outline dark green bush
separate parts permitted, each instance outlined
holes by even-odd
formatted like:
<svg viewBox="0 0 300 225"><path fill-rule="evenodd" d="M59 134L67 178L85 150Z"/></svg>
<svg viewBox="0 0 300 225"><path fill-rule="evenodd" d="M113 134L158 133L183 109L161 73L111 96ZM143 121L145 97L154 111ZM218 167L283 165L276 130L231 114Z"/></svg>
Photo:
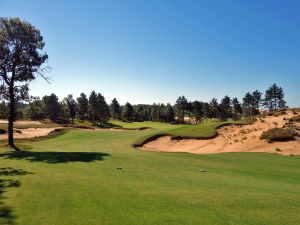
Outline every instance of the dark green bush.
<svg viewBox="0 0 300 225"><path fill-rule="evenodd" d="M272 128L264 132L263 133L260 138L263 139L270 141L286 141L293 140L296 133L295 132L293 129L275 128Z"/></svg>

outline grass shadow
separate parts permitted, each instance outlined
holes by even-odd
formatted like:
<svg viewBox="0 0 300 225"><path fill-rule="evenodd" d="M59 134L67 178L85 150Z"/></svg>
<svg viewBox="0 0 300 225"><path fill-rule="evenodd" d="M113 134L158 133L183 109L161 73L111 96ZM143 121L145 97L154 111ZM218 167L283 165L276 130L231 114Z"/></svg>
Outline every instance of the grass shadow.
<svg viewBox="0 0 300 225"><path fill-rule="evenodd" d="M8 159L15 159L19 160L23 159L27 160L31 162L38 162L55 163L59 163L80 162L88 162L99 161L103 160L105 156L109 156L109 154L97 152L42 152L22 151L19 151L15 152L9 152L0 154L0 158L1 157Z"/></svg>
<svg viewBox="0 0 300 225"><path fill-rule="evenodd" d="M25 171L21 169L16 169L9 167L3 167L5 168L0 168L0 224L11 225L13 225L16 217L14 214L13 209L12 207L5 205L3 199L5 199L4 196L3 196L7 189L15 187L16 188L20 187L21 185L20 181L12 179L12 177L17 176L21 176L29 174L33 174L33 173ZM4 179L3 177L9 177Z"/></svg>

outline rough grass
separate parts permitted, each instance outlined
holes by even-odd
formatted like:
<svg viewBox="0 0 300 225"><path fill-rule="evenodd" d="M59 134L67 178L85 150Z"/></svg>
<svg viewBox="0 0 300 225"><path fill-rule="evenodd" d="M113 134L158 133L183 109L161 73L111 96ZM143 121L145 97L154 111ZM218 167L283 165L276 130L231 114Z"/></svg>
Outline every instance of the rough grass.
<svg viewBox="0 0 300 225"><path fill-rule="evenodd" d="M212 155L198 155L179 153L168 153L140 151L132 147L138 140L174 129L180 128L181 125L171 125L159 123L152 123L152 129L143 131L130 131L116 132L112 131L68 130L62 135L37 141L18 141L17 146L28 146L31 150L27 152L15 153L6 151L3 146L0 156L0 224L37 225L80 225L84 224L119 225L183 225L203 224L208 225L259 225L263 224L274 225L297 225L300 219L300 157L258 153L231 153Z"/></svg>
<svg viewBox="0 0 300 225"><path fill-rule="evenodd" d="M293 140L295 135L295 131L292 129L276 128L272 128L264 132L263 133L260 138L263 139L270 141L286 141Z"/></svg>

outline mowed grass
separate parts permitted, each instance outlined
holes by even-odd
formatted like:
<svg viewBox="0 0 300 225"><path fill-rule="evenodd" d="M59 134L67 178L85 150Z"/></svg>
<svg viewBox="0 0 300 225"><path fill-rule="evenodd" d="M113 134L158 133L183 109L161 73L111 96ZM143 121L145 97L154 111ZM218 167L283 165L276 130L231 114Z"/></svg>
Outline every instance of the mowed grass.
<svg viewBox="0 0 300 225"><path fill-rule="evenodd" d="M38 141L18 141L18 144L31 148L29 152L11 153L4 150L0 153L1 168L11 168L0 170L0 221L4 224L41 225L78 225L84 224L133 225L150 224L156 225L189 224L222 225L247 224L252 225L273 224L298 225L300 220L300 157L258 153L231 153L211 155L198 155L179 153L148 152L132 148L133 144L154 134L172 132L185 126L151 123L152 129L140 131L113 131L69 130L63 135ZM204 168L206 172L200 172Z"/></svg>

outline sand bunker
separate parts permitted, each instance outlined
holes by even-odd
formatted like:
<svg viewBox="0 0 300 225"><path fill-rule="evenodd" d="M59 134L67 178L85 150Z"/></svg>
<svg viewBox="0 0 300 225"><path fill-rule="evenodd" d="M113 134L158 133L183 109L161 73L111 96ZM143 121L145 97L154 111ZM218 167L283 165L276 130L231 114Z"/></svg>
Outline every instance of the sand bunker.
<svg viewBox="0 0 300 225"><path fill-rule="evenodd" d="M263 132L271 128L278 127L280 128L285 126L288 121L287 119L295 116L290 112L287 113L289 114L276 117L273 116L260 119L252 125L236 126L238 125L231 125L223 127L218 130L219 135L215 138L207 140L184 139L182 140L173 140L168 136L161 137L153 141L147 143L140 149L155 151L178 152L186 152L198 154L208 154L230 152L260 152L277 153L287 155L300 155L300 139L297 137L295 141L269 143L264 140L260 140L260 137ZM300 127L300 123L295 125Z"/></svg>
<svg viewBox="0 0 300 225"><path fill-rule="evenodd" d="M14 133L14 138L17 139L25 139L29 138L40 137L49 135L49 134L59 128L28 128L26 129L19 129L17 130L22 132L20 133ZM0 136L0 140L5 140L9 137L8 136L7 134L3 134L1 135Z"/></svg>

